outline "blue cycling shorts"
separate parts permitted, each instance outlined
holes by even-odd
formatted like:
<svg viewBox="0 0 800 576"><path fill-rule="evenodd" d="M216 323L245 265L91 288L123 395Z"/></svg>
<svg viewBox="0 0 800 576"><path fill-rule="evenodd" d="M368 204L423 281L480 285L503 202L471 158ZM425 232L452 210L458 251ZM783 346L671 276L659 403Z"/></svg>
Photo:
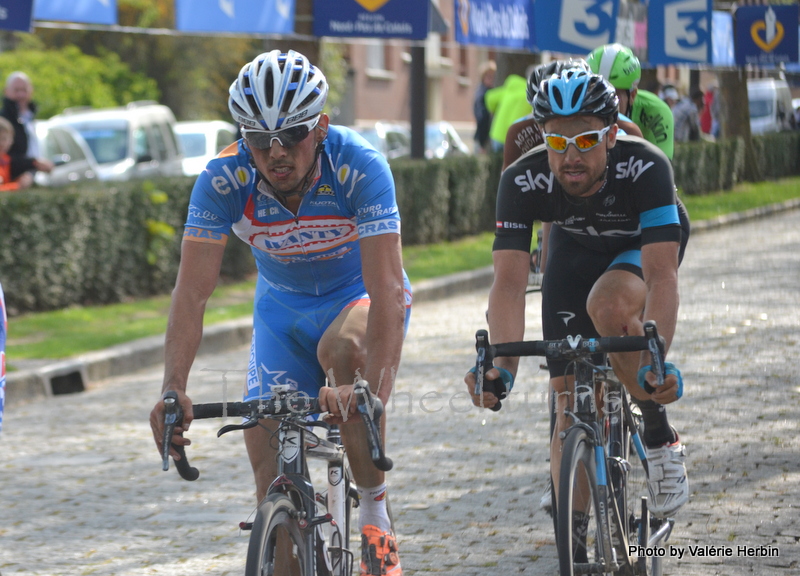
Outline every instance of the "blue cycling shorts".
<svg viewBox="0 0 800 576"><path fill-rule="evenodd" d="M325 385L326 376L317 358L317 346L325 331L342 311L352 306L368 306L371 301L362 282L322 296L282 292L271 287L259 276L256 289L253 333L244 399L270 398L273 385L289 385L291 389L301 391L311 397L316 397L320 388ZM405 277L406 310L405 333L408 329L411 306L411 286Z"/></svg>

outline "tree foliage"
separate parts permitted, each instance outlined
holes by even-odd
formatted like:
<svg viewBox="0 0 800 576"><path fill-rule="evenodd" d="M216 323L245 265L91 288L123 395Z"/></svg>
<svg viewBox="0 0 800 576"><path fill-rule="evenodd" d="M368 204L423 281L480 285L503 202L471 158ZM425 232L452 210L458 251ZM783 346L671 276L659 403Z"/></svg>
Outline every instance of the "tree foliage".
<svg viewBox="0 0 800 576"><path fill-rule="evenodd" d="M34 98L39 107L38 117L44 119L59 113L71 106L107 107L124 104L133 100L148 99L158 100L160 95L156 82L142 74L134 72L113 52L103 51L97 56L86 55L73 45L55 49L43 49L29 44L9 52L0 53L0 69L7 75L14 71L22 71L30 76L34 86Z"/></svg>

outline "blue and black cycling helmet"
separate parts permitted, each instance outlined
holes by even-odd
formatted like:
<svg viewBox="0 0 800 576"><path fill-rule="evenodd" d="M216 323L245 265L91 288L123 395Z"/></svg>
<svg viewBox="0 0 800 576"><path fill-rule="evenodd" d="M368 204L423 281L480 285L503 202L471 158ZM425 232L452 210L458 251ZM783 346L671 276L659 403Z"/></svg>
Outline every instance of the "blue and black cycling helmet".
<svg viewBox="0 0 800 576"><path fill-rule="evenodd" d="M555 60L548 63L537 66L531 73L527 82L527 100L533 107L533 103L542 81L554 75L559 76L564 69L577 68L590 71L588 63L582 59L574 59L570 58L565 60Z"/></svg>
<svg viewBox="0 0 800 576"><path fill-rule="evenodd" d="M533 117L538 124L543 124L549 119L579 115L593 115L603 118L608 125L617 121L619 101L615 89L603 77L579 68L570 68L562 71L559 76L552 76L543 81L533 104Z"/></svg>

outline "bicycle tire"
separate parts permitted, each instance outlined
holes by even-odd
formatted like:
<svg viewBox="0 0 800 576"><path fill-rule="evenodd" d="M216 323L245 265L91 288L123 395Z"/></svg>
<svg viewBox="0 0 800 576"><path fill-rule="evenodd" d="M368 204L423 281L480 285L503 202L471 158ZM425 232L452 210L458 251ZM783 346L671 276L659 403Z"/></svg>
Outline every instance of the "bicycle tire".
<svg viewBox="0 0 800 576"><path fill-rule="evenodd" d="M297 521L297 507L291 499L282 494L272 494L263 500L257 511L249 542L245 572L245 576L315 576L314 571L313 559L308 556L306 547L305 536ZM278 538L291 544L292 550L287 559L288 567L282 567L278 573L275 563L281 553L278 546Z"/></svg>
<svg viewBox="0 0 800 576"><path fill-rule="evenodd" d="M588 434L583 428L575 427L568 431L563 444L560 472L557 512L557 544L560 572L560 576L570 576L589 573L589 564L597 565L600 561L598 549L600 538L600 527L597 514L599 499L593 446ZM585 535L581 536L576 531L584 532L576 525L580 522L585 525ZM585 515L581 520L580 513ZM593 572L601 573L601 569Z"/></svg>

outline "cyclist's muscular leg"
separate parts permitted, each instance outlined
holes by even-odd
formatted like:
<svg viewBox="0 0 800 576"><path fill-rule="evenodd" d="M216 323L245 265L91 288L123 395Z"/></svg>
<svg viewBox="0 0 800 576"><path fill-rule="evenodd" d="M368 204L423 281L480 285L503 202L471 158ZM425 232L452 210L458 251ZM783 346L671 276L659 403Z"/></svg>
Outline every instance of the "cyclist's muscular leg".
<svg viewBox="0 0 800 576"><path fill-rule="evenodd" d="M338 386L352 385L359 374L363 374L366 366L366 350L365 339L369 307L358 305L343 310L326 330L318 345L318 359L331 384ZM359 486L372 487L381 485L384 481L384 473L375 468L370 459L366 436L360 416L351 416L340 426L343 439L356 482ZM381 433L385 437L386 423L386 413L381 423ZM371 383L370 387L374 393L378 383Z"/></svg>
<svg viewBox="0 0 800 576"><path fill-rule="evenodd" d="M610 270L602 275L594 285L587 300L587 310L599 334L605 336L643 335L644 331L641 316L645 304L647 289L643 280L633 273L623 270ZM649 400L649 395L638 386L637 377L640 352L610 354L610 361L618 378L626 387L631 395L638 400Z"/></svg>
<svg viewBox="0 0 800 576"><path fill-rule="evenodd" d="M269 419L259 421L259 426L248 429L243 432L248 455L255 476L257 502L259 503L263 500L270 485L277 476L277 467L275 442L271 440L271 436L277 428L277 423Z"/></svg>

